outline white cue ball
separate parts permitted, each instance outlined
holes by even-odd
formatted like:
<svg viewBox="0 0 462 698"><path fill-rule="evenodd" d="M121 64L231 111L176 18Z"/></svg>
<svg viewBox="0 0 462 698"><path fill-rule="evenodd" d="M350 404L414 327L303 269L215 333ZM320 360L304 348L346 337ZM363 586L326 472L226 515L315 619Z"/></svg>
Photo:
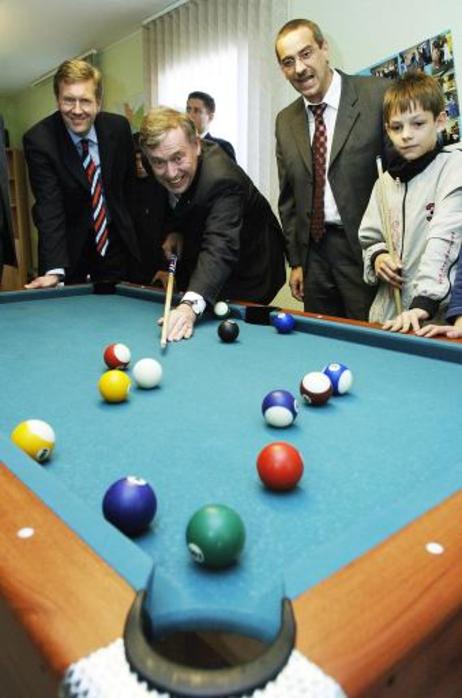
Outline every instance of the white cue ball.
<svg viewBox="0 0 462 698"><path fill-rule="evenodd" d="M224 301L218 301L214 306L214 313L216 317L225 318L229 316L230 314L230 309L228 304Z"/></svg>
<svg viewBox="0 0 462 698"><path fill-rule="evenodd" d="M150 389L155 387L161 382L163 371L161 364L156 360L152 358L144 358L137 361L133 368L133 377L138 387L145 389Z"/></svg>

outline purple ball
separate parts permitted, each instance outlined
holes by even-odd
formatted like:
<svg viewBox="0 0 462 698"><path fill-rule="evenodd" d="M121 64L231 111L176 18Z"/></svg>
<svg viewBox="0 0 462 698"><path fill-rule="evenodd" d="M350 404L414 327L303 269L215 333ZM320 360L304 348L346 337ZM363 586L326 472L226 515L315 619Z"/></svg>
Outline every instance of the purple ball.
<svg viewBox="0 0 462 698"><path fill-rule="evenodd" d="M102 506L104 515L106 519L124 533L128 535L136 535L147 529L154 517L157 509L157 502L155 494L151 486L144 479L130 476L118 480L109 487L104 496Z"/></svg>

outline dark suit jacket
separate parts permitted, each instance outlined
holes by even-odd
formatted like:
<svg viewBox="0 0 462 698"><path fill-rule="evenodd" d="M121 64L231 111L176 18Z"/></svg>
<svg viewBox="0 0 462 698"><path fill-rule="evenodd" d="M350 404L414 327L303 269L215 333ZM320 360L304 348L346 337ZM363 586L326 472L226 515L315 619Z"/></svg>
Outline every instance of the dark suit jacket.
<svg viewBox="0 0 462 698"><path fill-rule="evenodd" d="M13 231L10 206L8 184L8 173L7 160L6 156L3 118L0 115L0 282L3 264L16 265L16 259L13 240Z"/></svg>
<svg viewBox="0 0 462 698"><path fill-rule="evenodd" d="M180 289L194 291L202 295L209 303L213 303L218 296L233 299L269 303L285 281L285 270L282 232L269 204L242 169L236 164L216 145L203 142L197 172L189 189L181 197L173 212L170 228L184 235L184 248L178 271L178 284Z"/></svg>
<svg viewBox="0 0 462 698"><path fill-rule="evenodd" d="M233 145L229 142L223 139L212 136L210 133L206 133L203 139L215 143L221 147L232 160L236 162L236 158L235 151Z"/></svg>
<svg viewBox="0 0 462 698"><path fill-rule="evenodd" d="M138 283L149 284L158 270L168 270L168 263L162 248L165 235L165 227L167 211L167 191L156 181L148 163L145 168L149 175L143 178L136 177L134 192L134 222L140 254L140 261L134 260L130 270L130 278Z"/></svg>
<svg viewBox="0 0 462 698"><path fill-rule="evenodd" d="M358 228L369 200L373 185L377 177L376 156L381 155L384 149L384 135L382 111L383 95L390 83L387 79L352 76L341 73L342 87L328 170L328 178L349 243L362 267L362 256L358 238ZM308 122L303 98L301 97L278 114L276 123L277 157L280 186L279 209L287 246L290 266L301 266L305 268L308 252L314 179Z"/></svg>
<svg viewBox="0 0 462 698"><path fill-rule="evenodd" d="M39 273L42 274L48 270L61 267L72 269L80 257L85 243L92 230L92 215L89 185L78 152L69 135L59 112L55 112L31 128L24 136L24 148L32 190L34 194L33 218L39 233ZM109 232L118 236L132 254L138 258L138 248L131 213L135 169L134 146L128 121L123 116L102 112L96 116L95 127L97 133L105 200L109 213Z"/></svg>

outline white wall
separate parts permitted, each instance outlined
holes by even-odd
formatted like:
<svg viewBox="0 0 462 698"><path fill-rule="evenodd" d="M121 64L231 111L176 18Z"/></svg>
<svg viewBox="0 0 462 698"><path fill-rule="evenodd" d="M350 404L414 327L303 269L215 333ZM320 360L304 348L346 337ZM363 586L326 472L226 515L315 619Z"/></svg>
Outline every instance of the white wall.
<svg viewBox="0 0 462 698"><path fill-rule="evenodd" d="M273 155L270 166L270 184L269 191L262 190L264 194L268 197L272 205L274 211L277 211L277 204L279 192L279 188L275 152L275 145L274 128L276 116L282 109L299 96L287 81L279 67L274 50L275 38L280 28L292 17L289 10L290 6L290 0L280 0L273 12L273 24L271 34L268 38L267 51L263 59L269 62L271 69L270 85L262 87L271 93L271 133L269 146Z"/></svg>
<svg viewBox="0 0 462 698"><path fill-rule="evenodd" d="M315 3L304 0L289 0L290 19L301 17L313 20L320 25L330 45L332 64L352 74L403 49L410 47L422 40L448 30L452 30L455 59L456 78L462 91L462 14L460 0L440 0L436 3L432 0L325 0Z"/></svg>

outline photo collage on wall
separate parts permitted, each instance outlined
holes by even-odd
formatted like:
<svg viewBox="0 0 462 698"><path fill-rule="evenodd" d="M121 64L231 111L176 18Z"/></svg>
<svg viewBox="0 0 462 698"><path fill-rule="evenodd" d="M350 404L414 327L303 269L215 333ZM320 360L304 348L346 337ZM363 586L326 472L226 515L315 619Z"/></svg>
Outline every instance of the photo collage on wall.
<svg viewBox="0 0 462 698"><path fill-rule="evenodd" d="M441 86L445 97L445 106L447 114L447 124L441 135L441 143L446 145L460 142L460 114L458 94L454 67L453 44L451 31L446 31L431 38L424 40L413 46L374 65L359 72L360 75L384 77L393 79L403 74L409 70L421 70L437 79Z"/></svg>

